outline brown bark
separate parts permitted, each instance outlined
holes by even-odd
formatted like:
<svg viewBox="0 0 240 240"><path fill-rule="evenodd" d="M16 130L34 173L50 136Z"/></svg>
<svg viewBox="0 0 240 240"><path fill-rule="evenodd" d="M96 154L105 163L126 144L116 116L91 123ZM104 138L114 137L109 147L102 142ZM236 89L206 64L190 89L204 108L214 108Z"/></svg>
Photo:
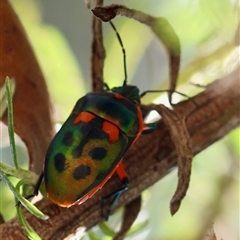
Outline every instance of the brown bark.
<svg viewBox="0 0 240 240"><path fill-rule="evenodd" d="M99 91L103 89L104 88L103 73L105 54L105 50L103 45L102 26L102 21L99 19L93 16L92 23L92 33L93 31L92 46L91 64L92 90L95 91ZM103 5L103 0L99 0L95 3L100 6Z"/></svg>
<svg viewBox="0 0 240 240"><path fill-rule="evenodd" d="M185 101L178 104L174 107L174 111L183 115L187 116L186 124L193 143L193 150L195 155L223 137L233 129L239 126L240 120L240 108L239 101L240 97L239 72L239 67L237 70L207 86L205 90L194 98L195 102L200 106L196 109L192 101ZM125 192L118 202L117 207L123 206L140 195L142 191L149 187L170 172L172 168L176 166L177 156L167 128L161 120L158 125L158 129L140 137L140 138L125 155L124 162L130 181L130 186L129 190ZM25 212L26 219L35 229L43 239L62 239L67 236L76 232L78 228L88 229L102 221L100 215L100 199L121 185L118 179L115 175L95 196L79 206L74 206L68 209L58 207L47 200L43 200L36 204L38 208L51 217L46 222L35 218L30 213ZM4 240L17 239L26 239L16 219L10 221L0 225L0 235ZM152 108L150 106L144 106L144 110Z"/></svg>
<svg viewBox="0 0 240 240"><path fill-rule="evenodd" d="M29 153L30 163L29 168L36 173L40 174L45 153L48 146L54 134L54 131L51 116L51 108L49 96L46 84L42 73L34 53L18 17L7 0L0 0L0 87L4 85L5 79L7 76L15 79L16 87L16 91L13 97L14 131L19 135L26 145ZM6 112L1 120L6 124L8 124L7 114Z"/></svg>

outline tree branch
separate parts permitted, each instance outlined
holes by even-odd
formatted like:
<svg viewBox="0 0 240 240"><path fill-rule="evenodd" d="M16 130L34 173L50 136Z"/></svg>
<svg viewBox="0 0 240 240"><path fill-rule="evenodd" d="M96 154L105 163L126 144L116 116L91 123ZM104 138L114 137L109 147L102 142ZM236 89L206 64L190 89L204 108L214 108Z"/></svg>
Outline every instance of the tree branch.
<svg viewBox="0 0 240 240"><path fill-rule="evenodd" d="M194 101L200 106L196 109L191 101L185 101L178 104L174 107L174 111L183 115L187 116L186 124L193 143L193 150L195 155L226 135L233 129L240 125L240 116L239 99L240 95L239 86L239 67L237 70L207 86L203 92L194 97ZM162 178L170 172L172 168L176 166L176 153L168 131L163 122L159 120L158 129L146 135L142 135L126 154L124 158L124 164L130 180L130 189L124 193L117 204L116 208L123 206L140 195L142 191L146 189ZM61 239L79 230L84 230L88 229L102 221L100 214L100 199L110 193L120 185L119 179L115 176L93 197L80 206L74 206L68 209L58 207L47 200L42 200L36 204L38 208L51 217L46 221L37 219L27 212L24 213L28 222L34 227L43 239ZM15 219L0 225L0 234L2 238L6 240L15 239L21 240L26 238L16 219ZM151 104L150 106L143 106L143 111L151 110ZM157 105L152 106L156 109Z"/></svg>
<svg viewBox="0 0 240 240"><path fill-rule="evenodd" d="M98 91L102 90L104 86L102 85L104 84L103 77L104 62L105 56L105 50L103 45L102 26L102 21L94 16L92 16L92 37L93 35L92 41L91 62L91 69L92 87L92 91ZM96 0L96 5L102 6L103 4L103 0L98 0L97 2Z"/></svg>

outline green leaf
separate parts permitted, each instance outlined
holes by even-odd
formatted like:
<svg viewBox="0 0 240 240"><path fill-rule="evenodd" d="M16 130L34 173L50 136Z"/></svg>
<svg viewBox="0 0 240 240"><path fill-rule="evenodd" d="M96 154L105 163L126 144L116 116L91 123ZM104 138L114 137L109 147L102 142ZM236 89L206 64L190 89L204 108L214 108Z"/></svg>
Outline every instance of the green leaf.
<svg viewBox="0 0 240 240"><path fill-rule="evenodd" d="M17 161L16 147L15 144L14 130L13 117L13 113L12 96L12 86L14 86L14 80L13 80L8 77L7 76L5 81L7 97L8 111L8 129L10 141L11 150L12 152L15 166L18 170L19 167Z"/></svg>
<svg viewBox="0 0 240 240"><path fill-rule="evenodd" d="M90 240L101 240L93 231L89 230L88 232L88 236Z"/></svg>
<svg viewBox="0 0 240 240"><path fill-rule="evenodd" d="M140 223L133 225L127 234L127 236L131 236L135 234L140 232L142 230L149 224L149 220L148 219Z"/></svg>
<svg viewBox="0 0 240 240"><path fill-rule="evenodd" d="M40 210L39 210L30 202L22 196L12 184L3 172L0 171L0 178L5 184L12 192L14 194L15 198L17 198L26 209L35 216L39 218L44 220L48 219L48 216L43 214Z"/></svg>
<svg viewBox="0 0 240 240"><path fill-rule="evenodd" d="M24 179L25 182L30 185L34 185L37 181L38 179L38 175L30 171L22 169L21 168L17 169L11 166L0 161L0 172L4 173L5 175L9 175L20 179Z"/></svg>
<svg viewBox="0 0 240 240"><path fill-rule="evenodd" d="M7 104L7 98L6 83L4 87L4 84L0 89L0 107L1 105L0 112L0 119L1 119L6 110L8 105ZM12 78L9 82L9 88L10 88L12 92L12 96L14 94L16 86L15 82ZM9 79L7 76L6 80Z"/></svg>
<svg viewBox="0 0 240 240"><path fill-rule="evenodd" d="M25 219L22 213L22 211L20 207L17 207L17 214L19 222L25 233L29 239L34 240L40 240L42 239L32 228ZM17 203L17 199L15 199L16 201Z"/></svg>
<svg viewBox="0 0 240 240"><path fill-rule="evenodd" d="M104 222L103 222L99 224L98 225L105 235L107 235L113 237L115 236L116 232L108 226L109 225Z"/></svg>

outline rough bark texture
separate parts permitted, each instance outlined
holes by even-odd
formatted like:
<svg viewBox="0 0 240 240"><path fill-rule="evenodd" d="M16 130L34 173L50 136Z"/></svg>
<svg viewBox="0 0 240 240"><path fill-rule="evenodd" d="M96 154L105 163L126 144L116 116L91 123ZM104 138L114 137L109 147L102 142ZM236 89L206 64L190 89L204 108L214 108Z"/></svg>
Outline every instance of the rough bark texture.
<svg viewBox="0 0 240 240"><path fill-rule="evenodd" d="M91 64L92 90L95 91L99 91L103 89L104 88L103 73L105 54L105 50L103 45L102 26L102 21L99 19L93 16L92 23L92 33L93 31L92 46ZM103 5L103 0L100 0L96 1L97 6L98 5Z"/></svg>
<svg viewBox="0 0 240 240"><path fill-rule="evenodd" d="M181 102L175 106L174 111L187 116L187 128L193 142L193 150L195 155L223 137L233 129L240 125L240 110L239 101L240 97L239 82L239 68L233 72L221 79L217 80L211 84L201 93L197 95L194 99L199 106L197 110L191 101ZM130 180L130 189L124 193L117 204L117 208L126 204L140 195L142 191L152 185L171 171L172 168L176 166L176 153L168 131L163 122L159 120L158 129L146 135L142 135L139 139L126 154L124 160L124 164ZM115 175L95 196L80 206L74 206L68 209L58 207L47 200L43 200L37 203L37 207L50 217L48 221L42 221L37 219L27 212L25 214L27 220L37 231L43 239L62 239L80 229L88 229L102 221L100 215L100 199L115 189L121 184ZM15 219L0 225L0 234L1 238L6 240L15 239L21 240L26 238L16 219ZM144 106L143 110L151 109L151 106Z"/></svg>

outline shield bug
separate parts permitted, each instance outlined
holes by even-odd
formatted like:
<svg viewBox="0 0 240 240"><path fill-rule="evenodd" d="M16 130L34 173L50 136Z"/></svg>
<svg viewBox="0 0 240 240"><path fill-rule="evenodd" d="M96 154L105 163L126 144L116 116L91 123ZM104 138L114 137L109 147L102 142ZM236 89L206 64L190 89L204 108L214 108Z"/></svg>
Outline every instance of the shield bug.
<svg viewBox="0 0 240 240"><path fill-rule="evenodd" d="M116 171L122 183L121 187L103 199L103 203L106 199L113 198L109 208L109 213L122 192L128 188L129 181L122 162L122 158L131 145L135 142L144 130L152 128L152 124L144 124L140 107L140 97L139 90L136 86L128 85L126 68L125 51L120 37L116 30L114 25L110 23L116 33L124 54L124 61L125 79L122 86L109 89L105 83L105 89L99 92L90 92L78 100L69 117L64 123L49 145L46 155L44 164L44 168L35 187L34 194L37 195L41 183L44 177L47 196L52 202L62 207L68 207L81 204L94 195L108 180Z"/></svg>
<svg viewBox="0 0 240 240"><path fill-rule="evenodd" d="M140 100L149 90L139 95L139 89L135 86L127 85L126 56L125 51L120 37L114 25L110 22L111 25L115 31L123 52L125 79L122 86L116 87L110 89L105 83L105 89L99 92L90 92L78 100L70 115L61 128L55 136L50 144L46 154L43 172L40 176L34 191L34 195L37 195L41 183L44 177L47 196L52 202L62 207L68 207L81 204L94 195L111 177L116 171L122 183L121 187L102 199L102 215L106 220L110 212L123 191L128 190L129 181L122 162L123 156L130 147L139 137L143 131L156 128L154 124L145 124L143 120L142 113L140 109ZM107 199L112 199L107 214L104 216L103 211L103 205ZM162 92L160 91L149 91L151 92Z"/></svg>

